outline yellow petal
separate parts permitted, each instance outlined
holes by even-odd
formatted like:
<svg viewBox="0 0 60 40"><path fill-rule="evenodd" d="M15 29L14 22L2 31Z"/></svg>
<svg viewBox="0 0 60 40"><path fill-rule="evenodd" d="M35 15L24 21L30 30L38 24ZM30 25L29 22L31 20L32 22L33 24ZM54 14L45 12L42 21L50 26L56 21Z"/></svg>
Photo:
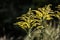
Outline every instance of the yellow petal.
<svg viewBox="0 0 60 40"><path fill-rule="evenodd" d="M35 11L37 16L39 17L43 17L43 15L40 11L36 10L31 10L34 11Z"/></svg>

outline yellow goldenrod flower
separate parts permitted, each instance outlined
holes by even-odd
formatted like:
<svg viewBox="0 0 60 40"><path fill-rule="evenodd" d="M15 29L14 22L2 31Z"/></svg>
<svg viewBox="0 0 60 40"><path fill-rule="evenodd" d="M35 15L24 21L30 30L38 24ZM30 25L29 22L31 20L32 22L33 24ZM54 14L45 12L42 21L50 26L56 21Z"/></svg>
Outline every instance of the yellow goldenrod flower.
<svg viewBox="0 0 60 40"><path fill-rule="evenodd" d="M20 17L17 17L17 19L20 19L21 21L18 22L16 22L16 25L19 25L19 27L21 27L22 29L25 29L26 28L30 29L32 27L42 28L43 26L37 26L37 25L41 25L43 22L47 20L51 20L51 19L54 19L51 16L54 16L60 19L60 12L59 11L56 14L54 14L55 12L53 12L53 10L51 10L51 8L50 8L51 4L47 6L41 8L38 8L38 10L31 10L31 8L30 7L28 12L26 14L24 14L21 16ZM51 14L49 14L50 12ZM36 12L34 13L34 12ZM35 13L37 13L35 14ZM22 21L23 20L23 21ZM46 25L47 25L47 24Z"/></svg>
<svg viewBox="0 0 60 40"><path fill-rule="evenodd" d="M40 18L44 16L43 15L40 11L36 10L31 10L36 12L36 16Z"/></svg>

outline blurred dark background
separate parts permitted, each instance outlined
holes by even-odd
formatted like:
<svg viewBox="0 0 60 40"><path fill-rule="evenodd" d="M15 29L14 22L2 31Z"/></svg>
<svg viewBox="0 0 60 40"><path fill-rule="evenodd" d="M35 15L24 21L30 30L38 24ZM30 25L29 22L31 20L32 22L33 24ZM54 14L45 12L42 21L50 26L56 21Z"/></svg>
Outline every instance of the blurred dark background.
<svg viewBox="0 0 60 40"><path fill-rule="evenodd" d="M6 35L7 35L7 38L11 38L9 37L14 36L14 38L16 38L19 36L23 36L23 38L26 34L25 31L20 28L17 27L12 24L17 21L16 17L23 15L22 14L27 12L29 8L36 9L39 7L42 7L46 5L50 4L54 5L52 7L53 10L56 10L55 7L56 6L60 3L60 0L0 0L0 37ZM24 33L25 33L25 34L24 35ZM15 40L16 39L14 39L14 40ZM21 38L21 40L22 40L22 39Z"/></svg>

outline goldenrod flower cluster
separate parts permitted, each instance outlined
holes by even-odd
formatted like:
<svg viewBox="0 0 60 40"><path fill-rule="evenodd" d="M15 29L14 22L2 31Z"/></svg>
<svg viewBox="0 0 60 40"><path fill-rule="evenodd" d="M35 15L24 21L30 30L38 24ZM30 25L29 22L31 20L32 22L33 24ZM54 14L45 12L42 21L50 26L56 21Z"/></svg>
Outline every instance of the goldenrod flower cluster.
<svg viewBox="0 0 60 40"><path fill-rule="evenodd" d="M46 7L39 8L36 10L31 10L31 8L29 8L29 11L25 14L24 14L21 16L16 18L21 20L20 21L15 23L16 25L20 25L18 26L22 28L22 29L26 29L26 28L30 29L31 27L42 28L43 28L42 21L54 19L51 17L54 16L58 18L60 17L60 12L58 10L56 14L55 13L53 10L51 10L50 6L53 6L50 4L48 5L44 6ZM34 14L34 12L35 12L35 13Z"/></svg>

